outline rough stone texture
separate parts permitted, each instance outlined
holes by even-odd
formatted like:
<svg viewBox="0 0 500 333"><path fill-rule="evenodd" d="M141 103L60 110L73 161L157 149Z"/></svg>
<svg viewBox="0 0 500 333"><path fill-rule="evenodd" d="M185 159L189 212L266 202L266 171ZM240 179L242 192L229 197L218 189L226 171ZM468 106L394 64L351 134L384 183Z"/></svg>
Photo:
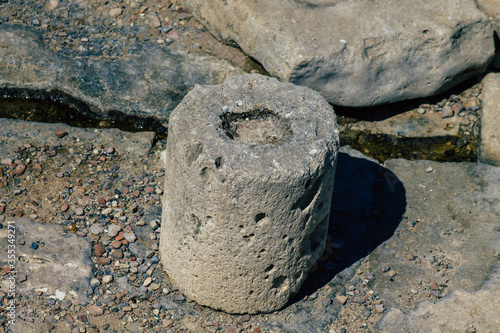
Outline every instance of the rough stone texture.
<svg viewBox="0 0 500 333"><path fill-rule="evenodd" d="M478 157L479 161L490 164L500 166L500 93L500 74L493 73L486 76L483 80L483 98L481 118L481 130Z"/></svg>
<svg viewBox="0 0 500 333"><path fill-rule="evenodd" d="M403 138L426 138L450 136L457 136L459 131L459 124L460 118L456 117L442 119L440 112L428 112L422 116L416 112L405 112L383 120L377 121L359 121L348 128L352 131L368 131L373 134L388 135Z"/></svg>
<svg viewBox="0 0 500 333"><path fill-rule="evenodd" d="M166 122L170 113L195 84L216 84L222 82L229 77L243 72L233 67L227 62L212 58L171 51L168 47L154 46L139 42L129 48L129 56L120 59L79 57L69 53L55 53L44 44L40 33L31 28L3 23L0 27L0 89L25 89L39 91L48 91L56 94L63 93L86 103L93 112L105 116L111 111L120 111L132 116L151 117Z"/></svg>
<svg viewBox="0 0 500 333"><path fill-rule="evenodd" d="M63 234L60 227L56 225L41 224L27 218L9 218L5 221L14 221L16 233L16 265L17 274L25 274L27 277L26 281L19 283L16 291L19 295L28 294L34 294L36 289L46 289L43 293L47 296L62 300L72 299L83 304L88 301L87 293L92 275L91 246L89 240L71 233ZM4 227L0 232L0 240L7 249L8 233L8 228ZM33 241L39 245L37 249L32 248ZM24 241L24 246L18 243Z"/></svg>
<svg viewBox="0 0 500 333"><path fill-rule="evenodd" d="M202 304L231 313L251 313L272 311L281 308L298 291L311 267L321 255L325 247L339 138L335 115L330 105L318 94L307 88L281 83L274 79L255 74L233 78L218 86L196 86L176 109L170 118L169 137L167 147L166 180L160 249L163 262L170 279L190 298Z"/></svg>
<svg viewBox="0 0 500 333"><path fill-rule="evenodd" d="M402 333L405 332L468 332L467 328L474 327L476 332L496 332L500 326L500 318L498 315L498 309L500 305L500 271L496 271L484 285L477 291L455 290L446 297L436 302L427 301L420 303L416 309L405 314L401 310L392 308L379 323L378 327L380 332Z"/></svg>
<svg viewBox="0 0 500 333"><path fill-rule="evenodd" d="M484 71L494 55L493 29L487 18L479 11L472 0L414 1L410 0L360 1L291 1L287 0L227 1L188 0L193 12L216 37L228 43L237 43L245 52L259 61L273 75L283 80L306 86L318 91L332 104L348 106L367 106L432 95L445 90L462 81Z"/></svg>
<svg viewBox="0 0 500 333"><path fill-rule="evenodd" d="M370 257L372 268L380 273L380 277L375 280L371 287L384 298L387 306L397 307L405 312L410 309L412 304L397 296L406 294L412 286L416 286L422 281L446 282L447 287L440 292L443 296L452 290L459 289L474 290L480 288L498 262L497 256L500 250L500 233L498 232L500 211L500 168L480 163L440 163L428 161L410 161L399 159L386 161L385 165L402 181L406 189L407 204L405 216L393 237L373 251ZM382 272L382 266L389 266L398 273L392 282ZM421 259L421 264L405 259L408 252Z"/></svg>
<svg viewBox="0 0 500 333"><path fill-rule="evenodd" d="M154 132L131 133L112 128L110 129L101 129L73 127L65 124L59 124L30 122L21 120L0 118L1 125L0 128L0 156L7 156L8 152L12 145L21 146L26 143L32 143L34 137L41 143L51 145L55 143L60 143L64 145L68 143L74 143L76 139L81 144L98 142L106 147L113 147L121 153L129 153L136 156L144 156L148 154L152 147L155 136ZM55 134L55 130L65 129L69 134L63 138L57 138Z"/></svg>

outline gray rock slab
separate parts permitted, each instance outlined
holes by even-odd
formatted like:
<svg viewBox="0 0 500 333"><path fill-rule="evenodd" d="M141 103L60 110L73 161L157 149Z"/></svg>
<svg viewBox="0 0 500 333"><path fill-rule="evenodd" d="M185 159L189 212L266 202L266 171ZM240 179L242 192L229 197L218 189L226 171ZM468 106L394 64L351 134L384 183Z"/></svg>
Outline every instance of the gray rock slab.
<svg viewBox="0 0 500 333"><path fill-rule="evenodd" d="M0 118L0 156L7 157L13 146L21 146L26 143L33 144L34 139L41 144L52 146L57 142L64 146L81 145L89 143L93 144L94 146L102 144L106 148L113 147L118 153L125 153L137 156L146 156L152 148L155 137L155 132L148 132L132 133L113 128L109 129L81 128L58 123L44 123L34 122L12 119ZM65 130L69 134L62 138L58 138L54 133L58 130Z"/></svg>
<svg viewBox="0 0 500 333"><path fill-rule="evenodd" d="M259 61L273 75L283 80L306 86L318 91L332 104L355 107L376 105L436 94L484 71L494 55L493 29L489 21L478 9L472 0L432 0L336 1L289 0L223 1L188 0L188 4L198 19L203 22L214 35L226 43L236 43L249 55Z"/></svg>
<svg viewBox="0 0 500 333"><path fill-rule="evenodd" d="M406 210L393 235L371 252L366 258L370 272L374 273L374 280L369 286L383 301L384 306L389 309L379 324L379 332L463 331L470 323L487 331L498 326L498 316L494 315L498 308L498 255L500 251L500 168L478 163L442 163L427 161L410 161L399 159L386 161L384 166L394 174L382 177L389 185L400 181L403 185L406 202ZM393 273L385 272L388 266ZM431 290L433 282L438 287Z"/></svg>
<svg viewBox="0 0 500 333"><path fill-rule="evenodd" d="M27 218L7 218L4 224L4 228L0 230L0 240L6 250L9 238L9 229L8 225L15 226L15 268L18 274L25 274L28 278L23 282L18 282L16 290L18 295L29 294L34 294L36 290L41 290L46 297L62 300L73 300L79 303L84 304L88 302L87 292L92 274L91 247L90 240L71 233L63 234L58 225L42 224ZM3 267L8 265L7 250L0 258ZM34 249L33 242L39 247ZM2 290L6 285L2 284ZM23 245L18 243L24 241ZM9 221L14 222L9 225Z"/></svg>
<svg viewBox="0 0 500 333"><path fill-rule="evenodd" d="M323 97L310 89L280 82L276 79L256 74L233 77L221 85L195 87L171 115L167 148L166 179L160 250L164 266L171 281L190 298L202 304L231 313L253 313L274 311L282 307L299 290L309 271L325 248L339 139L335 113Z"/></svg>
<svg viewBox="0 0 500 333"><path fill-rule="evenodd" d="M101 58L83 57L68 53L54 52L43 42L41 33L30 27L6 24L1 24L0 29L0 89L23 89L66 94L87 104L93 112L105 117L112 111L119 111L129 115L144 117L152 117L166 123L169 114L195 84L217 84L234 75L242 74L241 70L220 59L173 51L166 46L156 46L139 42L130 47L126 56L115 58Z"/></svg>
<svg viewBox="0 0 500 333"><path fill-rule="evenodd" d="M480 289L475 291L463 290L456 290L452 292L444 298L436 301L425 301L419 304L417 308L406 313L394 308L390 309L378 324L378 331L392 333L425 332L468 332L467 329L472 328L477 332L496 332L500 327L500 316L498 316L498 310L500 307L500 271L496 270L489 278Z"/></svg>
<svg viewBox="0 0 500 333"><path fill-rule="evenodd" d="M410 161L400 159L387 161L385 164L405 186L407 203L405 215L392 237L374 250L369 257L372 269L378 273L371 287L385 300L386 307L396 307L405 312L411 309L415 303L399 295L407 295L413 287L418 292L411 300L426 299L422 294L431 293L430 284L434 282L440 285L438 298L458 289L475 290L479 289L497 265L500 251L500 168L478 163L442 163L427 161ZM397 274L392 278L382 270L383 266L388 266ZM408 252L418 259L412 260L407 259Z"/></svg>
<svg viewBox="0 0 500 333"><path fill-rule="evenodd" d="M500 166L500 74L494 73L490 73L482 80L483 88L483 98L481 116L481 125L480 140L478 154L479 161L493 165Z"/></svg>

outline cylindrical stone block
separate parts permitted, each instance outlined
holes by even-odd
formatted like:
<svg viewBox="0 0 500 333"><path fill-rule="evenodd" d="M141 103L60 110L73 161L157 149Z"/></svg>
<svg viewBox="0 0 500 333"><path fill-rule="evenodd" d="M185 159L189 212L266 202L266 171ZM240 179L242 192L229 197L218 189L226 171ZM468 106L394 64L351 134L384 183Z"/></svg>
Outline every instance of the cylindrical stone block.
<svg viewBox="0 0 500 333"><path fill-rule="evenodd" d="M231 313L250 313L267 312L279 309L299 290L309 270L324 251L328 226L336 161L339 143L339 133L333 108L319 94L307 88L279 82L275 79L255 74L233 77L221 86L196 86L171 114L167 147L166 176L161 233L160 252L163 263L171 282L190 298L200 304Z"/></svg>

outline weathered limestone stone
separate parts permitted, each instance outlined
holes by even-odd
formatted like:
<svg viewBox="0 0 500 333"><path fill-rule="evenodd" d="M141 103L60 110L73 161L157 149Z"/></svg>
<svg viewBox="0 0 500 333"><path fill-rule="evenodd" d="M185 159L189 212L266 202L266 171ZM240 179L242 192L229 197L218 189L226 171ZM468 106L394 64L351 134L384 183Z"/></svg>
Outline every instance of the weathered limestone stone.
<svg viewBox="0 0 500 333"><path fill-rule="evenodd" d="M202 21L215 36L227 43L236 43L248 54L261 62L270 73L284 81L306 86L318 91L332 104L357 107L387 103L436 94L484 71L494 55L493 29L487 18L479 11L472 0L414 0L352 1L326 0L322 1L304 0L211 1L201 0L188 0L188 4L198 19Z"/></svg>
<svg viewBox="0 0 500 333"><path fill-rule="evenodd" d="M234 75L241 75L243 71L233 67L229 63L216 58L174 52L170 48L138 42L130 47L127 55L116 59L108 58L76 57L72 54L52 51L43 41L41 34L33 28L14 25L2 24L0 28L0 92L11 89L22 89L65 94L87 104L93 113L106 117L113 111L120 111L130 115L142 117L151 117L166 123L170 113L195 84L217 84Z"/></svg>
<svg viewBox="0 0 500 333"><path fill-rule="evenodd" d="M500 74L488 74L483 80L483 97L481 119L481 128L480 141L478 153L478 158L480 162L500 166L500 82Z"/></svg>
<svg viewBox="0 0 500 333"><path fill-rule="evenodd" d="M232 313L252 313L273 311L282 307L301 286L308 271L324 250L328 225L339 138L336 117L330 105L317 93L307 88L281 83L275 79L255 74L232 78L219 86L196 86L171 115L167 148L166 179L160 248L163 263L172 282L190 298L201 304Z"/></svg>

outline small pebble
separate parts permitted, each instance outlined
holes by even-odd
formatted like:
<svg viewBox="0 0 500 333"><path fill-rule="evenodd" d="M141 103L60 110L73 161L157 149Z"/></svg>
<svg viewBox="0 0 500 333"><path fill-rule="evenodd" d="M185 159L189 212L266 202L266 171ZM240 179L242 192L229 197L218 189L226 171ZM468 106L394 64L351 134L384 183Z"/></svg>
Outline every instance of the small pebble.
<svg viewBox="0 0 500 333"><path fill-rule="evenodd" d="M121 227L115 224L110 224L108 228L108 234L110 237L114 237L117 236L121 229Z"/></svg>
<svg viewBox="0 0 500 333"><path fill-rule="evenodd" d="M453 109L449 106L444 106L442 109L441 113L441 117L444 119L445 118L449 118L454 116Z"/></svg>
<svg viewBox="0 0 500 333"><path fill-rule="evenodd" d="M94 248L94 255L99 257L103 255L106 251L104 247L100 244L95 244L93 250Z"/></svg>
<svg viewBox="0 0 500 333"><path fill-rule="evenodd" d="M106 284L111 282L112 280L113 282L113 276L111 275L105 275L104 277L103 275L102 282L104 284Z"/></svg>
<svg viewBox="0 0 500 333"><path fill-rule="evenodd" d="M57 130L56 132L55 130L55 134L58 138L62 138L65 137L68 133L67 131L63 130Z"/></svg>
<svg viewBox="0 0 500 333"><path fill-rule="evenodd" d="M143 285L144 287L148 287L152 282L152 278L150 277L148 277L144 280Z"/></svg>
<svg viewBox="0 0 500 333"><path fill-rule="evenodd" d="M125 239L130 243L131 243L135 242L137 238L133 232L126 232L123 234Z"/></svg>
<svg viewBox="0 0 500 333"><path fill-rule="evenodd" d="M111 254L114 258L121 259L123 258L123 251L120 249L119 249L115 251Z"/></svg>
<svg viewBox="0 0 500 333"><path fill-rule="evenodd" d="M14 174L18 175L22 175L25 171L26 170L26 166L23 164L18 164L12 172Z"/></svg>
<svg viewBox="0 0 500 333"><path fill-rule="evenodd" d="M341 305L345 305L347 301L348 298L346 296L338 295L335 298L335 300L341 304Z"/></svg>
<svg viewBox="0 0 500 333"><path fill-rule="evenodd" d="M93 235L97 235L103 232L102 226L101 228L98 224L92 224L89 229L90 233L95 234Z"/></svg>
<svg viewBox="0 0 500 333"><path fill-rule="evenodd" d="M87 310L89 313L90 314L94 316L99 316L103 314L104 313L103 309L98 306L94 305L92 305L88 307Z"/></svg>

